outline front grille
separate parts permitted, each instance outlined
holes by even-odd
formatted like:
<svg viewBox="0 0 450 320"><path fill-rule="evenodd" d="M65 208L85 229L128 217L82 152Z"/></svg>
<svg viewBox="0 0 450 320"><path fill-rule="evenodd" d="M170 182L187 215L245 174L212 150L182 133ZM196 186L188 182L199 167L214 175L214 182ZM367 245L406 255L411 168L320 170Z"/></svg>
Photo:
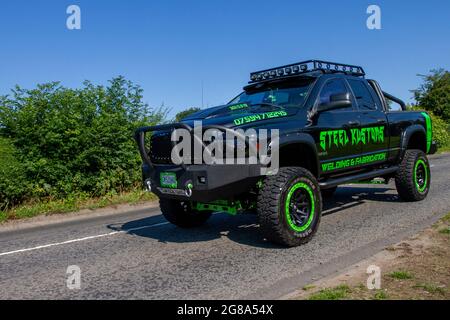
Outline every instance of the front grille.
<svg viewBox="0 0 450 320"><path fill-rule="evenodd" d="M155 164L169 164L169 165L173 164L171 157L172 146L171 137L171 132L156 132L151 136L150 143L150 147L149 154L151 162ZM198 161L202 162L202 159L196 161L194 154L194 143L191 139L191 153L192 157L189 163L198 163ZM183 156L183 152L181 150L179 156Z"/></svg>
<svg viewBox="0 0 450 320"><path fill-rule="evenodd" d="M157 164L168 165L172 165L173 163L171 159L172 144L171 139L171 132L167 131L162 132L154 132L150 139L150 148L148 154L152 163ZM191 143L191 153L192 157L189 163L202 163L204 159L196 159L194 155L194 141L192 138ZM226 150L226 146L224 143L223 152L223 156L225 156ZM248 147L246 145L245 156L248 157ZM234 153L234 157L237 158L237 151L235 148ZM180 156L184 156L182 152L180 152ZM200 153L199 157L203 156Z"/></svg>
<svg viewBox="0 0 450 320"><path fill-rule="evenodd" d="M150 141L150 147L149 154L151 162L155 164L172 164L171 157L172 144L170 139L172 134L169 132L158 132L153 134L152 135Z"/></svg>

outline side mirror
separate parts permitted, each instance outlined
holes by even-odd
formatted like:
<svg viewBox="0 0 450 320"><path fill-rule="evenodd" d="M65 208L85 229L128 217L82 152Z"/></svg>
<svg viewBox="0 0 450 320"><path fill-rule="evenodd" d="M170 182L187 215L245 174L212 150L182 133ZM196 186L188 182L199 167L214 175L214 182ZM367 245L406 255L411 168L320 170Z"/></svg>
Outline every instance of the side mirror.
<svg viewBox="0 0 450 320"><path fill-rule="evenodd" d="M348 93L342 93L334 94L330 96L330 102L326 103L320 104L317 109L317 112L321 112L348 107L352 105L352 102L350 97L350 93L346 92Z"/></svg>

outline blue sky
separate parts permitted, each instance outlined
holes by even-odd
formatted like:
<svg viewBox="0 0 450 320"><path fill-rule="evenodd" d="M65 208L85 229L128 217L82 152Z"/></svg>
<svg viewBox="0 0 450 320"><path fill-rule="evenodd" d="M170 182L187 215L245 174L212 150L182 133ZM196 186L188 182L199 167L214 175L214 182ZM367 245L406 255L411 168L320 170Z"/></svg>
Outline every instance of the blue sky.
<svg viewBox="0 0 450 320"><path fill-rule="evenodd" d="M450 69L450 0L410 1L327 1L323 0L305 1L278 1L212 0L208 1L80 0L42 0L38 1L4 0L0 7L0 94L6 93L16 84L29 88L43 82L61 81L64 86L79 87L84 79L103 84L114 76L121 75L143 86L145 99L151 106L158 106L163 102L175 112L189 106L200 106L202 82L204 87L204 107L225 103L237 94L246 83L251 71L313 58L362 65L370 78L377 79L385 90L409 102L412 95L409 91L421 83L416 73L427 73L430 69L440 67ZM366 26L366 10L369 4L379 4L382 14L382 30L368 30ZM82 30L71 30L66 29L66 8L72 4L80 5Z"/></svg>

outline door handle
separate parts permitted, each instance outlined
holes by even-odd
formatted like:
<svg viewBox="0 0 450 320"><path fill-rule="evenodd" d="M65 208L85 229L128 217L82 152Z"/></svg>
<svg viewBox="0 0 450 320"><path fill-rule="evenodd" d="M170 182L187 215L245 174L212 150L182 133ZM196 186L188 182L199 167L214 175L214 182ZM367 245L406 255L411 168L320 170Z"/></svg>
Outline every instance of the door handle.
<svg viewBox="0 0 450 320"><path fill-rule="evenodd" d="M385 119L379 118L381 119L377 119L377 123L384 123L387 121Z"/></svg>
<svg viewBox="0 0 450 320"><path fill-rule="evenodd" d="M348 121L348 125L349 127L353 127L361 125L361 122L357 120L350 120L352 121Z"/></svg>

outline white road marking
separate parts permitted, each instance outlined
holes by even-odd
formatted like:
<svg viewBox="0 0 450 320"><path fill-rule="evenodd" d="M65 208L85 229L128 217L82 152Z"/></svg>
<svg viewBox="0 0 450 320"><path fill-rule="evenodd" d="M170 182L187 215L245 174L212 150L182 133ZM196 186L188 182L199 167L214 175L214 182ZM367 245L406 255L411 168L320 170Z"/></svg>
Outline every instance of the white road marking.
<svg viewBox="0 0 450 320"><path fill-rule="evenodd" d="M94 239L121 234L148 228L160 226L165 225L170 223L168 222L160 223L149 225L138 227L120 231L114 231L107 233L91 236L75 239L59 242L42 245L34 247L21 249L7 252L0 253L0 256L4 256L19 253L37 250L51 247L74 243Z"/></svg>

